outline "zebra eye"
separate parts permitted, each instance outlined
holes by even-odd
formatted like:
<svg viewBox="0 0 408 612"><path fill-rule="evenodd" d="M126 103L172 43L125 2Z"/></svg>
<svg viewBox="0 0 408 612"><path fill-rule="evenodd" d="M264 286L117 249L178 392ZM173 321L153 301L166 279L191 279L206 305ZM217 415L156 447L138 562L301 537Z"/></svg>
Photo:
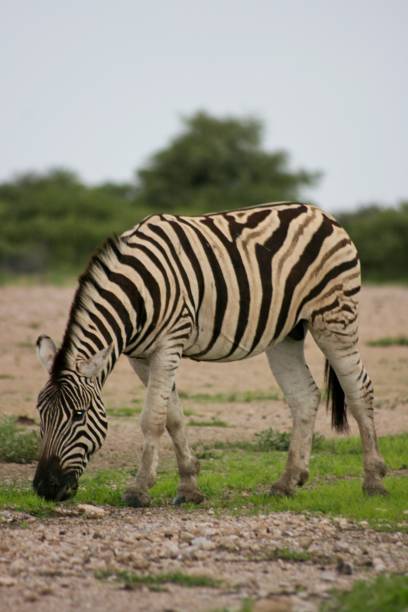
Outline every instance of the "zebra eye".
<svg viewBox="0 0 408 612"><path fill-rule="evenodd" d="M76 422L77 422L82 420L85 414L85 410L77 410L73 413L72 420Z"/></svg>

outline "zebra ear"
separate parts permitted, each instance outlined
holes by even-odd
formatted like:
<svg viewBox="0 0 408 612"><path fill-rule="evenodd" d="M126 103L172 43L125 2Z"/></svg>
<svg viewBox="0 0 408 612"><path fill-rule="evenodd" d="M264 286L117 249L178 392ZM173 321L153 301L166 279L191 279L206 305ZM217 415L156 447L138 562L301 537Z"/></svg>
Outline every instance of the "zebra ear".
<svg viewBox="0 0 408 612"><path fill-rule="evenodd" d="M103 370L107 363L111 353L112 349L112 344L85 360L81 360L77 362L76 367L79 374L88 378L91 378L96 376Z"/></svg>
<svg viewBox="0 0 408 612"><path fill-rule="evenodd" d="M46 335L42 335L37 338L36 345L37 355L40 361L49 373L51 373L52 368L54 360L57 350L56 345L50 337Z"/></svg>

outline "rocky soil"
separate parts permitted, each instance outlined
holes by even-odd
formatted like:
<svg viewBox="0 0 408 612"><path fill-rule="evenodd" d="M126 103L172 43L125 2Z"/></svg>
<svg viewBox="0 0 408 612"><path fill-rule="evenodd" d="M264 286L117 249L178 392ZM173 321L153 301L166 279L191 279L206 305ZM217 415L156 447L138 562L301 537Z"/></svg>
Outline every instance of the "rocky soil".
<svg viewBox="0 0 408 612"><path fill-rule="evenodd" d="M249 598L255 602L254 612L279 611L313 612L334 587L347 589L356 578L368 578L384 572L406 572L408 568L408 535L400 533L381 533L371 530L364 521L357 524L342 518L331 520L317 516L283 513L246 517L216 516L213 511L189 513L178 509L147 509L143 510L100 508L85 505L74 508L61 508L57 517L42 520L20 513L6 511L0 512L0 610L17 610L21 612L59 612L90 609L104 611L119 610L180 611L239 610L243 599ZM186 587L166 583L159 592L144 585L134 590L125 589L115 577L115 572L123 570L148 575L179 570L192 575L205 575L222 582L217 588ZM94 576L100 572L112 572L111 578L98 579Z"/></svg>

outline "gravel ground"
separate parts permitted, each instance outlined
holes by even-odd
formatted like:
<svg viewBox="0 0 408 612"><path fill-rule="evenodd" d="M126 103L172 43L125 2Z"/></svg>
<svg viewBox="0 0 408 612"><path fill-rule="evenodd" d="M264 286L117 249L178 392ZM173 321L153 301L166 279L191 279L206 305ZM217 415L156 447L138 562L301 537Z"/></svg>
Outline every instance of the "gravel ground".
<svg viewBox="0 0 408 612"><path fill-rule="evenodd" d="M219 516L212 511L191 513L177 509L112 509L84 505L73 508L59 508L59 516L41 520L26 514L8 511L0 512L0 609L36 612L83 610L115 611L124 610L174 611L239 610L243 599L249 598L256 602L254 608L256 612L276 611L314 611L333 588L348 588L355 579L372 577L383 572L405 573L408 569L408 533L382 533L369 529L365 522L354 523L343 518L331 520L317 516L285 513L245 517ZM127 570L140 574L153 574L178 570L193 575L205 575L222 581L220 588L182 587L171 584L164 585L162 591L155 592L144 586L135 590L127 590L114 579L102 580L95 579L95 572ZM276 558L280 549L308 553L308 561L293 561Z"/></svg>

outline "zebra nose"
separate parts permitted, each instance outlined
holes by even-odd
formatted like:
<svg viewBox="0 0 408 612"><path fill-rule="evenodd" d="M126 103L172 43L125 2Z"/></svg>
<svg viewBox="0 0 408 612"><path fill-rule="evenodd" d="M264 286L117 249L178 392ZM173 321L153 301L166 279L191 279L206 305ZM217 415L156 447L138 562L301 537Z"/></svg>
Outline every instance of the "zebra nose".
<svg viewBox="0 0 408 612"><path fill-rule="evenodd" d="M64 473L60 465L59 459L56 456L48 458L41 458L37 467L33 482L33 487L37 494L47 500L62 501L72 496L76 491L77 486L76 479L72 473Z"/></svg>

